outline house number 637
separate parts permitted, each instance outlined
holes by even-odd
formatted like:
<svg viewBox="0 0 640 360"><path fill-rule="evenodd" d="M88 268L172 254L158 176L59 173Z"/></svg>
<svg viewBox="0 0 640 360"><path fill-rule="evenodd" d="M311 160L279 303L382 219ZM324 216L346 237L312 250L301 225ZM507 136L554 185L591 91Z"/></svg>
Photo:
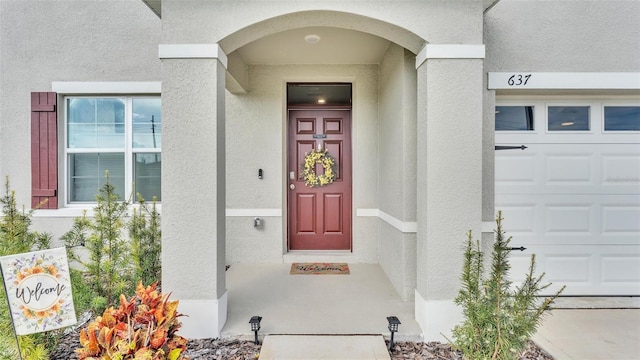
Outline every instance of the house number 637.
<svg viewBox="0 0 640 360"><path fill-rule="evenodd" d="M529 79L530 79L532 75L530 74L513 74L508 78L507 82L509 86L526 86Z"/></svg>

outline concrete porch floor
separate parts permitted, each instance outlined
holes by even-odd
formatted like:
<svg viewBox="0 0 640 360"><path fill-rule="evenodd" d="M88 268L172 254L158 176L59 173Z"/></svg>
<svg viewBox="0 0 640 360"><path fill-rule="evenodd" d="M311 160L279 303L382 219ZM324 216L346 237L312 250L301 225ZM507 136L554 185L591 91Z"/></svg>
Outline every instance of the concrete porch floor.
<svg viewBox="0 0 640 360"><path fill-rule="evenodd" d="M349 264L350 275L289 275L291 264L235 264L231 265L226 274L228 301L227 322L222 330L221 337L243 336L252 337L248 321L252 315L262 316L260 336L271 334L378 334L389 335L386 317L393 315L398 317L402 323L396 336L397 340L421 341L421 329L414 319L414 302L402 300L389 281L380 266L376 264Z"/></svg>
<svg viewBox="0 0 640 360"><path fill-rule="evenodd" d="M222 338L239 336L248 339L253 339L248 322L252 315L262 316L260 340L266 335L301 334L324 335L381 335L388 337L386 316L397 315L401 322L396 340L423 341L420 328L414 319L414 301L402 301L379 265L349 263L351 275L289 275L290 263L279 264L233 264L227 272L228 308L227 321L221 333ZM554 310L546 316L533 340L557 360L640 360L640 299L630 298L560 298ZM445 339L426 339L444 341Z"/></svg>

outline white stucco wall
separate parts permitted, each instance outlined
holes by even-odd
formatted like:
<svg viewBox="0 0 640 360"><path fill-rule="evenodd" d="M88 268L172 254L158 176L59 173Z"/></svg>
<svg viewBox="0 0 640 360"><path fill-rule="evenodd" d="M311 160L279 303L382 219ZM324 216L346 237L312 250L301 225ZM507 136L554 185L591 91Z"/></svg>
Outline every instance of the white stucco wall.
<svg viewBox="0 0 640 360"><path fill-rule="evenodd" d="M418 163L427 163L424 167L418 166L418 277L417 288L426 299L453 299L459 288L459 280L448 275L460 273L462 266L462 245L467 231L471 230L478 235L481 230L481 213L482 141L482 61L478 59L468 60L449 59L445 60L435 59L426 62L418 71L418 82L427 85L419 88L425 90L424 103L419 103L418 133L426 134L426 138L418 141Z"/></svg>
<svg viewBox="0 0 640 360"><path fill-rule="evenodd" d="M53 81L160 81L160 62L158 58L158 44L160 40L161 21L140 0L120 0L104 2L84 1L0 1L0 92L2 96L0 103L0 176L10 176L11 187L15 190L19 206L30 207L31 181L30 158L30 91L51 91ZM46 219L34 218L33 229L52 233L55 240L71 226L71 216L58 214L54 218L50 212ZM59 176L63 175L60 167Z"/></svg>
<svg viewBox="0 0 640 360"><path fill-rule="evenodd" d="M417 215L417 283L415 299L416 318L422 329L426 340L443 340L441 333L446 335L461 317L461 311L455 305L453 301L460 287L459 274L462 268L465 233L471 229L476 235L481 232L482 200L482 112L483 105L482 92L483 75L481 59L428 59L418 70L418 133L417 150L418 154Z"/></svg>
<svg viewBox="0 0 640 360"><path fill-rule="evenodd" d="M242 1L226 0L213 2L201 0L184 2L167 0L162 3L163 33L163 41L174 43L215 43L240 30L269 19L287 15L277 21L259 24L260 30L256 33L259 37L283 30L292 24L297 27L333 25L340 23L340 27L356 29L387 37L416 53L421 49L420 37L430 42L449 43L480 43L482 28L482 1L403 1L401 6L396 2L374 0L364 1L332 1L328 0L312 1ZM223 43L223 48L230 53L254 38L231 38ZM391 24L403 24L403 28L416 35L408 38L397 26L381 27L379 21ZM362 18L354 18L340 13L353 13L362 15Z"/></svg>
<svg viewBox="0 0 640 360"><path fill-rule="evenodd" d="M377 157L378 139L377 110L377 65L285 65L280 66L252 66L249 70L251 88L247 94L226 94L227 109L227 208L234 213L246 213L246 216L227 217L227 262L280 262L286 249L286 224L283 218L286 214L286 196L284 179L286 168L286 82L353 82L352 148L353 160L353 207L355 216L357 208L377 208ZM377 247L375 229L360 223L369 221L354 217L353 251L356 261L377 263ZM253 227L253 217L263 217L265 226L262 230ZM265 209L280 210L282 216L264 216ZM258 169L263 169L264 175L262 180L257 178Z"/></svg>
<svg viewBox="0 0 640 360"><path fill-rule="evenodd" d="M539 71L558 72L597 71L602 72L639 71L640 65L640 2L635 0L603 1L537 1L501 0L498 4L489 10L485 16L484 38L487 54L486 62L488 71Z"/></svg>
<svg viewBox="0 0 640 360"><path fill-rule="evenodd" d="M415 224L416 200L416 109L415 97L416 81L415 56L400 46L392 43L381 63L379 71L379 102L378 106L379 120L379 151L378 186L379 210L405 224ZM415 255L416 243L415 230L404 231L391 225L383 219L379 219L378 231L379 263L398 292L405 300L414 296L416 263Z"/></svg>

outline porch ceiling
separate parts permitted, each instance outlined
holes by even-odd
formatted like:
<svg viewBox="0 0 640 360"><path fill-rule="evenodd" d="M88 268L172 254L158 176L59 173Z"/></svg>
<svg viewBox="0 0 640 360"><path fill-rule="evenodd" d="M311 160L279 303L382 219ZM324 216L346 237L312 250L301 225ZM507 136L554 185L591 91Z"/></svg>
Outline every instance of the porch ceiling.
<svg viewBox="0 0 640 360"><path fill-rule="evenodd" d="M252 42L238 49L237 52L247 65L255 65L259 64L270 65L295 64L379 64L387 50L390 42L377 36L358 31L331 27L305 27L284 31L267 36ZM310 43L304 39L309 36L315 36L317 43Z"/></svg>

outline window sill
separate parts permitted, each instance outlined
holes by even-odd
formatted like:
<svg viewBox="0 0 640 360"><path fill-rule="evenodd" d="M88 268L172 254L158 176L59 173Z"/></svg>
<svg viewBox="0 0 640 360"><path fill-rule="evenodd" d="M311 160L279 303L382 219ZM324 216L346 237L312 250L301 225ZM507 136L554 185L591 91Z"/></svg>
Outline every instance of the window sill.
<svg viewBox="0 0 640 360"><path fill-rule="evenodd" d="M87 206L69 207L65 208L53 209L46 209L34 210L33 215L34 218L73 218L82 216L85 211L88 217L93 217L95 204L88 204ZM156 204L156 208L161 215L162 212L162 208L161 204ZM139 205L131 205L129 208L129 215L131 215L131 210L135 208L139 208Z"/></svg>

